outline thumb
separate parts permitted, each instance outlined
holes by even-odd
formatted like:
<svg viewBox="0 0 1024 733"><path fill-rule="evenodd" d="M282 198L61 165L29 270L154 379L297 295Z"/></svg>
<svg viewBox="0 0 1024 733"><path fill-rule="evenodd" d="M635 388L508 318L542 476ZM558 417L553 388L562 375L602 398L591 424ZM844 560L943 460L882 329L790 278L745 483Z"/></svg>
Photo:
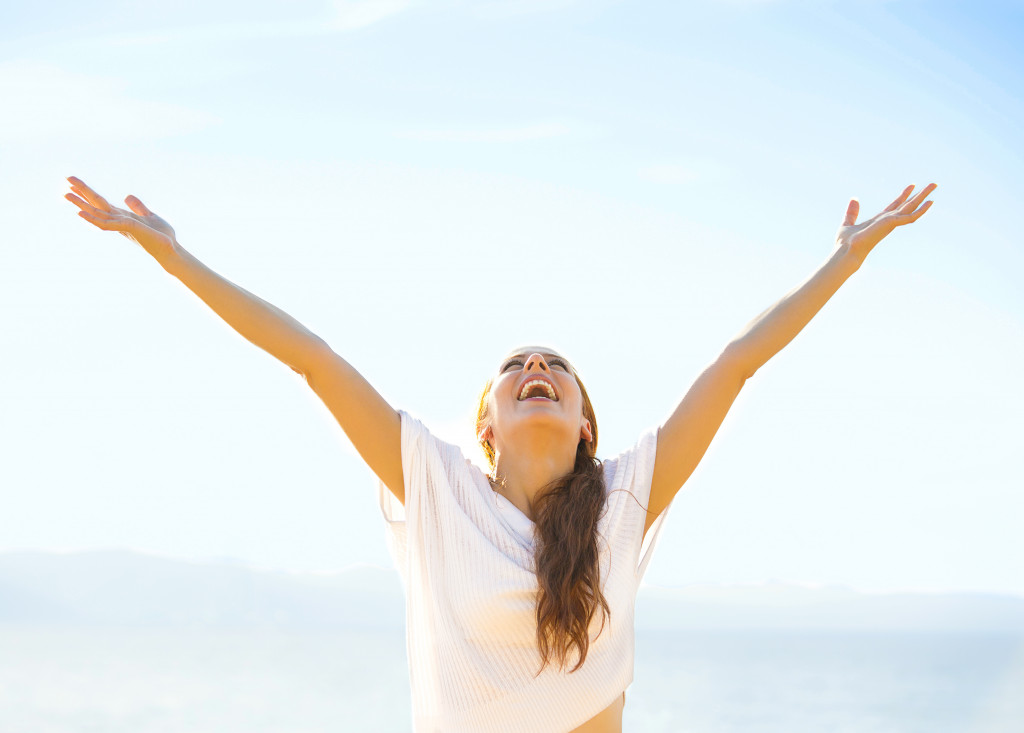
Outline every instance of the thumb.
<svg viewBox="0 0 1024 733"><path fill-rule="evenodd" d="M149 210L143 202L133 195L129 195L125 200L126 203L133 212L142 216L148 216L153 215L153 212Z"/></svg>
<svg viewBox="0 0 1024 733"><path fill-rule="evenodd" d="M859 211L859 202L856 198L852 198L849 204L843 224L843 226L851 226L855 224Z"/></svg>

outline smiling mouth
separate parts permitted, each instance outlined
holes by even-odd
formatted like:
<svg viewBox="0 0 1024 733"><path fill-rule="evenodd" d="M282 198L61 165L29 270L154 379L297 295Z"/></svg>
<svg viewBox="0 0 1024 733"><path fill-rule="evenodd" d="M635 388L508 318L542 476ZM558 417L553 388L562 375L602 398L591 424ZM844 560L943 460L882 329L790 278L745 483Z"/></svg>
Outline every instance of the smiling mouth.
<svg viewBox="0 0 1024 733"><path fill-rule="evenodd" d="M557 396L553 388L550 383L543 379L534 379L524 384L520 392L519 401L526 401L540 399L557 402Z"/></svg>

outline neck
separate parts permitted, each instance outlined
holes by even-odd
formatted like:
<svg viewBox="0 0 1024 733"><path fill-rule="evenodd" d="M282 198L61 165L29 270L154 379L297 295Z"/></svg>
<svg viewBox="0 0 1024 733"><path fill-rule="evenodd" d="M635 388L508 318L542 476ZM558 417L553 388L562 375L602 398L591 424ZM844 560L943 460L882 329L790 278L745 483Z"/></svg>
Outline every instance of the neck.
<svg viewBox="0 0 1024 733"><path fill-rule="evenodd" d="M533 508L539 492L550 483L572 472L575 466L575 445L571 452L552 452L548 444L548 450L517 450L506 448L495 455L495 475L498 481L492 481L492 486L528 517L532 521L536 521Z"/></svg>

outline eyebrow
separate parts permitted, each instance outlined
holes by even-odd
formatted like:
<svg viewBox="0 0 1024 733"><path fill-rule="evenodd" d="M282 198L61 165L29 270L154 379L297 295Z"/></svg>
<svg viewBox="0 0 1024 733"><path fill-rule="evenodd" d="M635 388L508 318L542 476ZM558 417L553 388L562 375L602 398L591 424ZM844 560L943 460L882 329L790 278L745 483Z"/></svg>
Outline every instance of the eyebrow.
<svg viewBox="0 0 1024 733"><path fill-rule="evenodd" d="M539 353L547 359L550 358L554 358L562 361L571 368L570 362L560 354L547 352L530 352L533 353ZM525 352L520 352L506 356L500 363L500 367L506 365L511 359L518 358L525 358Z"/></svg>

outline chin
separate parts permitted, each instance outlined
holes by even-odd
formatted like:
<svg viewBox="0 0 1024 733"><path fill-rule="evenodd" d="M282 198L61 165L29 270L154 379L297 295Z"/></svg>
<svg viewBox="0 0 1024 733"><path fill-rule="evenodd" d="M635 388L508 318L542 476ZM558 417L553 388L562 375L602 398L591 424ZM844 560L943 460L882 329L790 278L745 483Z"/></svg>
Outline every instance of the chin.
<svg viewBox="0 0 1024 733"><path fill-rule="evenodd" d="M510 433L525 432L529 433L541 432L553 435L565 435L567 440L572 440L578 428L575 421L567 421L564 415L542 408L529 411L529 414L520 414L515 422L510 424L507 429Z"/></svg>

